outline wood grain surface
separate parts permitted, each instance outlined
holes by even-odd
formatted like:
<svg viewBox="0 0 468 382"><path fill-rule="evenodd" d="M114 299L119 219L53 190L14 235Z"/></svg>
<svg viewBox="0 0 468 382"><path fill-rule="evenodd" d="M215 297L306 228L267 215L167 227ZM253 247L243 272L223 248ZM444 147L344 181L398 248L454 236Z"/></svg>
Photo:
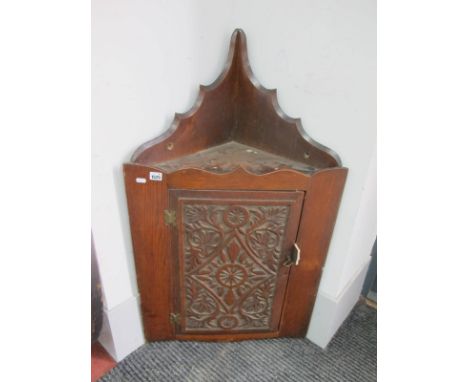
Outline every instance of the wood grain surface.
<svg viewBox="0 0 468 382"><path fill-rule="evenodd" d="M124 165L126 192L145 336L148 341L174 339L220 341L280 337L301 337L306 334L348 170L343 166L337 154L306 135L299 119L288 117L277 104L276 91L263 88L254 77L248 61L246 39L244 31L234 30L227 62L222 73L213 84L201 87L196 103L188 112L176 115L169 129L162 135L140 146L133 155L131 162ZM302 253L298 265L284 266L284 261L296 242Z"/></svg>

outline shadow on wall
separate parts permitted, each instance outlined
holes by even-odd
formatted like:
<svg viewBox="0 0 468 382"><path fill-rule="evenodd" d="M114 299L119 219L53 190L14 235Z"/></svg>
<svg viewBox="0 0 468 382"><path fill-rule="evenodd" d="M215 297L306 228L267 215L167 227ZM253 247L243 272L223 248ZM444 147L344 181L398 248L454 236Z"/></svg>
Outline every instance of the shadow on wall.
<svg viewBox="0 0 468 382"><path fill-rule="evenodd" d="M368 269L365 281L363 285L362 296L376 303L377 303L377 239L376 239L373 246L371 256L371 262Z"/></svg>
<svg viewBox="0 0 468 382"><path fill-rule="evenodd" d="M92 344L97 341L102 328L103 316L103 312L102 291L101 284L97 262L93 239L91 235L91 342Z"/></svg>

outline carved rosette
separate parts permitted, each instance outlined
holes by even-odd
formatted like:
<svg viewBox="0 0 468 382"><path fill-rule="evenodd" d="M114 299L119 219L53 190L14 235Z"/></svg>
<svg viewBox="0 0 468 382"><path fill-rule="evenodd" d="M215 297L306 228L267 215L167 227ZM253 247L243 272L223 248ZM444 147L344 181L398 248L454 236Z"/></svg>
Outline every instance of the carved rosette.
<svg viewBox="0 0 468 382"><path fill-rule="evenodd" d="M184 278L186 330L191 331L229 330L255 330L270 329L272 310L281 255L281 249L289 214L289 206L213 204L192 204L185 202L183 209L184 233L183 245L184 261Z"/></svg>

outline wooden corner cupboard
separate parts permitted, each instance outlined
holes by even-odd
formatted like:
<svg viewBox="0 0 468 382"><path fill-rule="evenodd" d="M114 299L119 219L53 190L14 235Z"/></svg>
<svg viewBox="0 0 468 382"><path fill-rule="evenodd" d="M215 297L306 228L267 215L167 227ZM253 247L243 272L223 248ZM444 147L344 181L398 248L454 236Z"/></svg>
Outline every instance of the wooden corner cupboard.
<svg viewBox="0 0 468 382"><path fill-rule="evenodd" d="M306 333L347 173L337 154L308 137L302 127L299 119L290 118L279 107L275 90L264 89L254 77L248 61L245 33L238 29L233 32L226 66L217 80L209 86L202 86L193 108L184 114L176 114L169 131L138 148L124 168L128 207L145 336L148 341L173 339L188 340L234 340L279 337L303 337Z"/></svg>

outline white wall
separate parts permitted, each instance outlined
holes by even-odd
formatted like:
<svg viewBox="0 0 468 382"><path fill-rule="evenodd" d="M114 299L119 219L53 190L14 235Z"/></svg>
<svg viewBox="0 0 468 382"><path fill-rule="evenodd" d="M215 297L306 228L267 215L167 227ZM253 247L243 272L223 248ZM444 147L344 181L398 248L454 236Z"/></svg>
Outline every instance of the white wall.
<svg viewBox="0 0 468 382"><path fill-rule="evenodd" d="M199 83L208 84L214 80L222 69L227 53L230 35L236 27L243 28L247 35L252 70L264 86L278 89L279 102L286 113L293 117L301 117L304 127L313 138L337 151L350 171L319 293L337 299L365 267L375 235L375 209L369 201L374 195L371 160L375 149L376 5L374 0L291 0L287 1L207 0L190 1L138 0L92 0L92 225L106 302L108 321L107 336L102 339L117 359L142 342L140 323L135 311L137 291L121 166L139 144L156 136L168 127L174 112L185 112L194 102ZM319 325L327 325L327 318L312 326L308 336L315 341L314 333L324 331ZM320 315L320 303L313 314Z"/></svg>

